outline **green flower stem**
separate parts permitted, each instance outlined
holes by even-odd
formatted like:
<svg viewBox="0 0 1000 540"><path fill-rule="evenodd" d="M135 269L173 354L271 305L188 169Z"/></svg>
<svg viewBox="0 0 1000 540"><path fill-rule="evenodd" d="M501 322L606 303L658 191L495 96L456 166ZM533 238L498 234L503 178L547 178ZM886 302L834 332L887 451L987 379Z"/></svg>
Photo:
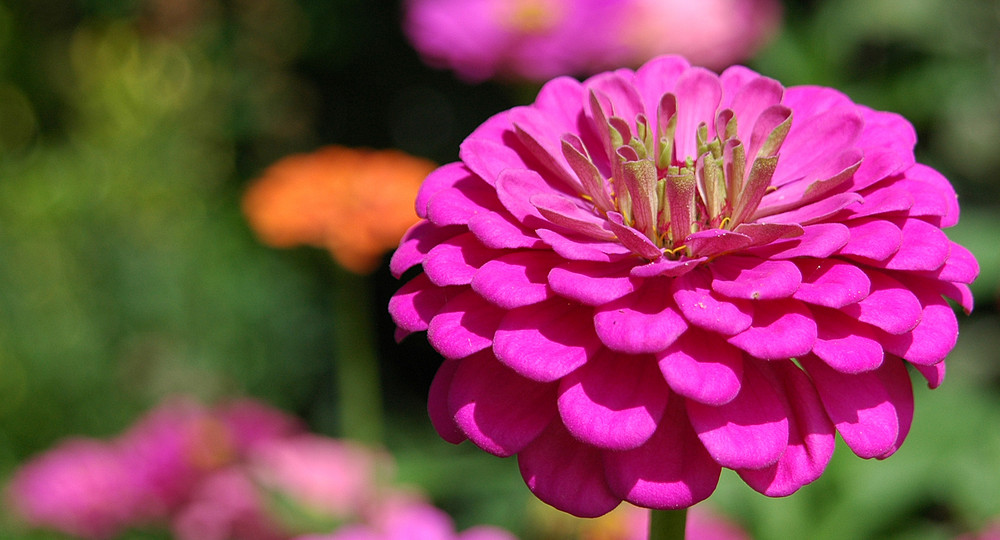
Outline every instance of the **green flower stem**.
<svg viewBox="0 0 1000 540"><path fill-rule="evenodd" d="M334 280L333 305L335 318L333 327L334 347L334 371L339 402L340 427L343 437L375 445L382 443L383 434L382 401L378 363L375 348L374 323L371 308L369 279L334 265Z"/></svg>
<svg viewBox="0 0 1000 540"><path fill-rule="evenodd" d="M649 540L684 540L685 536L685 532L687 509L681 509L677 510L652 510L650 519Z"/></svg>

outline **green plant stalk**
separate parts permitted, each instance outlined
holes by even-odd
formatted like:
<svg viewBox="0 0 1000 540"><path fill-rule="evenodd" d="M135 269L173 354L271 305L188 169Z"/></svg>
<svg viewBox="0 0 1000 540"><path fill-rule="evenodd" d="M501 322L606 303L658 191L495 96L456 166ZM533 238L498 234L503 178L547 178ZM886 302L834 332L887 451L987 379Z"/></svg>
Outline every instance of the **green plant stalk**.
<svg viewBox="0 0 1000 540"><path fill-rule="evenodd" d="M649 540L684 540L686 523L687 508L676 510L652 510L650 517Z"/></svg>
<svg viewBox="0 0 1000 540"><path fill-rule="evenodd" d="M344 437L372 445L380 445L383 440L383 410L378 361L375 349L375 337L369 278L360 276L335 265L334 274L333 308L335 317L333 326L335 383L339 400L339 417L341 432Z"/></svg>

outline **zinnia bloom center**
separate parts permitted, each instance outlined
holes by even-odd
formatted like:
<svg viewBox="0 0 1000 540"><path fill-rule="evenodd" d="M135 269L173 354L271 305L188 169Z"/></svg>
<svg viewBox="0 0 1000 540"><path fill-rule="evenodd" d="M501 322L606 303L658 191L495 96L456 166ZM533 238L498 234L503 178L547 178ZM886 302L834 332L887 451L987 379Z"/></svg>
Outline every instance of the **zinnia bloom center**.
<svg viewBox="0 0 1000 540"><path fill-rule="evenodd" d="M651 123L644 113L637 113L633 126L610 110L611 106L591 90L589 105L591 116L607 154L610 177L605 175L588 153L580 138L570 132L562 136L563 153L583 187L582 197L611 222L637 230L659 248L665 256L675 259L682 255L693 256L683 240L693 233L710 229L732 230L739 225L751 221L764 195L769 189L778 160L778 152L791 126L792 112L787 106L775 105L764 110L756 120L748 146L737 136L737 117L731 109L723 109L716 115L714 127L700 122L695 133L697 156L677 156L677 97L671 93L664 94L659 101L655 123Z"/></svg>

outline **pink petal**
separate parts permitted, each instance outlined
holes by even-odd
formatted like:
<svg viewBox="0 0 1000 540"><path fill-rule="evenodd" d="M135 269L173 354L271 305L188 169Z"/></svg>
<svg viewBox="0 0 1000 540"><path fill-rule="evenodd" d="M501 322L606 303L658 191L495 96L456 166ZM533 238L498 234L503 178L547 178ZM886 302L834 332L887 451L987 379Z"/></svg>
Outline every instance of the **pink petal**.
<svg viewBox="0 0 1000 540"><path fill-rule="evenodd" d="M854 453L863 458L879 457L894 448L899 433L900 419L896 403L877 372L899 360L886 361L879 370L854 374L846 374L835 370L814 356L806 355L798 359L812 379L829 417L844 440Z"/></svg>
<svg viewBox="0 0 1000 540"><path fill-rule="evenodd" d="M928 385L930 389L934 389L940 386L944 380L946 372L946 365L945 360L936 364L928 366L920 365L914 365L915 369L928 381Z"/></svg>
<svg viewBox="0 0 1000 540"><path fill-rule="evenodd" d="M566 298L588 305L600 305L620 298L634 291L643 280L629 276L629 269L637 262L631 258L612 263L604 263L581 261L569 261L553 268L548 275L548 284L554 292Z"/></svg>
<svg viewBox="0 0 1000 540"><path fill-rule="evenodd" d="M604 72L589 78L586 82L586 86L590 89L597 91L609 100L613 109L612 114L625 120L632 126L637 115L644 112L643 102L635 87L630 80L626 80L621 74L614 72Z"/></svg>
<svg viewBox="0 0 1000 540"><path fill-rule="evenodd" d="M838 193L798 208L777 214L759 217L754 216L754 220L761 223L776 223L781 224L796 223L804 226L817 223L834 215L846 208L861 201L862 197L855 193Z"/></svg>
<svg viewBox="0 0 1000 540"><path fill-rule="evenodd" d="M465 359L446 359L438 369L430 386L428 401L428 413L433 426L442 439L453 444L459 444L467 439L464 433L460 430L455 422L454 415L448 404L448 397L454 376L460 363Z"/></svg>
<svg viewBox="0 0 1000 540"><path fill-rule="evenodd" d="M396 326L408 333L427 330L429 322L445 305L451 298L458 294L460 288L443 288L437 287L431 283L425 274L420 274L405 285L390 299L388 310Z"/></svg>
<svg viewBox="0 0 1000 540"><path fill-rule="evenodd" d="M518 463L521 474L528 488L542 501L558 509L579 517L595 517L603 515L616 507L622 501L610 489L605 479L600 450L579 442L570 435L560 422L552 422L548 428L527 447L518 454Z"/></svg>
<svg viewBox="0 0 1000 540"><path fill-rule="evenodd" d="M612 242L595 240L571 234L564 234L547 229L538 229L534 232L559 255L569 260L599 262L608 262L616 260L621 260L622 256L631 255L631 251L616 240Z"/></svg>
<svg viewBox="0 0 1000 540"><path fill-rule="evenodd" d="M825 163L836 160L843 150L853 145L864 126L863 117L856 111L856 107L840 107L823 112L807 120L799 115L800 110L793 107L795 119L781 149L782 160L780 160L774 178L775 185L781 185L789 181L808 176L812 171L824 167Z"/></svg>
<svg viewBox="0 0 1000 540"><path fill-rule="evenodd" d="M946 236L938 227L917 219L908 219L901 226L902 242L898 250L884 262L884 267L891 270L932 271L939 269L944 265L949 255L951 243Z"/></svg>
<svg viewBox="0 0 1000 540"><path fill-rule="evenodd" d="M450 299L428 324L428 340L437 351L447 358L462 358L491 346L494 332L506 312L485 301L469 288Z"/></svg>
<svg viewBox="0 0 1000 540"><path fill-rule="evenodd" d="M660 371L672 390L685 397L709 405L721 405L732 401L740 391L743 372L743 352L712 334L692 328L679 337L671 346L656 355Z"/></svg>
<svg viewBox="0 0 1000 540"><path fill-rule="evenodd" d="M947 261L939 270L921 274L938 280L955 282L965 284L972 283L978 277L980 270L979 264L972 253L964 247L956 243L950 242L950 250Z"/></svg>
<svg viewBox="0 0 1000 540"><path fill-rule="evenodd" d="M471 282L471 287L481 296L497 306L507 309L511 309L540 302L553 296L547 285L547 275L552 266L561 262L561 258L550 252L528 251L505 254L484 264L475 274Z"/></svg>
<svg viewBox="0 0 1000 540"><path fill-rule="evenodd" d="M438 244L462 233L463 229L459 227L439 227L427 221L421 221L410 228L403 237L399 246L393 254L390 263L390 270L393 276L398 279L408 270L414 266L421 263L432 248Z"/></svg>
<svg viewBox="0 0 1000 540"><path fill-rule="evenodd" d="M779 390L779 394L789 410L789 438L788 445L779 461L769 467L755 470L747 469L738 471L741 478L751 487L759 492L772 497L782 497L792 494L801 487L818 479L825 469L835 449L835 430L814 387L808 377L790 361L776 361L757 365Z"/></svg>
<svg viewBox="0 0 1000 540"><path fill-rule="evenodd" d="M817 260L809 259L796 262L803 276L803 281L793 298L812 304L834 308L838 308L859 302L869 295L870 289L870 280L863 270L852 264L833 260Z"/></svg>
<svg viewBox="0 0 1000 540"><path fill-rule="evenodd" d="M620 242L632 252L649 260L656 260L662 258L663 254L662 250L658 247L648 238L635 229L624 224L621 214L614 212L608 212L608 218L607 225L614 233L619 242Z"/></svg>
<svg viewBox="0 0 1000 540"><path fill-rule="evenodd" d="M687 327L685 320L678 312L670 294L668 284L660 280L656 280L630 294L601 306L595 310L594 325L598 336L605 345L612 350L633 354L658 352L670 345Z"/></svg>
<svg viewBox="0 0 1000 540"><path fill-rule="evenodd" d="M530 196L529 201L539 212L546 219L552 224L565 229L569 232L578 234L600 240L611 241L617 237L610 229L606 220L596 215L592 210L581 207L571 198L551 193L541 193Z"/></svg>
<svg viewBox="0 0 1000 540"><path fill-rule="evenodd" d="M524 248L541 249L547 246L530 230L525 228L506 212L483 212L470 217L468 228L479 240L484 246L494 249L519 249Z"/></svg>
<svg viewBox="0 0 1000 540"><path fill-rule="evenodd" d="M540 382L549 382L559 379L582 365L601 347L601 343L592 330L592 310L560 299L554 299L535 304L510 310L500 323L494 337L494 351L498 359L519 374Z"/></svg>
<svg viewBox="0 0 1000 540"><path fill-rule="evenodd" d="M553 193L554 190L539 173L533 170L521 169L508 169L499 174L496 184L497 195L504 207L514 217L516 221L532 229L546 226L547 222L530 201L532 196L543 193Z"/></svg>
<svg viewBox="0 0 1000 540"><path fill-rule="evenodd" d="M625 356L605 350L594 355L586 364L562 378L559 386L558 409L564 425L575 438L589 445L615 450L623 450L635 448L647 441L656 429L667 403L668 388L658 371L654 358L647 356Z"/></svg>
<svg viewBox="0 0 1000 540"><path fill-rule="evenodd" d="M710 289L710 277L707 270L696 270L673 280L671 290L680 311L689 322L702 328L725 335L735 335L749 328L753 320L753 303L737 299L727 299L713 293Z"/></svg>
<svg viewBox="0 0 1000 540"><path fill-rule="evenodd" d="M789 259L803 257L825 258L835 253L847 243L850 237L849 229L841 223L821 223L803 227L803 234L799 237L781 240L770 244L750 249L748 253L765 259Z"/></svg>
<svg viewBox="0 0 1000 540"><path fill-rule="evenodd" d="M738 121L737 128L737 136L743 141L750 141L752 129L761 113L773 105L779 104L784 93L784 88L778 81L750 72L748 80L736 87L736 93L732 98L731 104L722 105L732 109ZM720 76L725 92L731 91L727 84L734 74L731 70L727 70ZM724 91L724 104L727 97ZM748 153L749 156L756 153Z"/></svg>
<svg viewBox="0 0 1000 540"><path fill-rule="evenodd" d="M817 326L805 304L793 299L778 300L755 302L754 320L751 326L743 332L728 339L728 342L742 349L754 357L767 360L797 357L810 351L817 337Z"/></svg>
<svg viewBox="0 0 1000 540"><path fill-rule="evenodd" d="M618 452L604 452L604 463L608 484L616 495L638 506L657 509L675 509L689 507L709 497L715 489L719 480L721 468L707 452L692 429L685 412L682 399L672 396L659 427L647 443L635 449Z"/></svg>
<svg viewBox="0 0 1000 540"><path fill-rule="evenodd" d="M919 297L924 306L921 319L913 330L904 334L884 336L882 340L885 350L914 364L923 365L932 365L944 360L957 343L959 327L954 311L948 303L938 295L921 291Z"/></svg>
<svg viewBox="0 0 1000 540"><path fill-rule="evenodd" d="M693 428L713 459L723 466L735 469L758 469L772 465L780 459L789 441L789 410L776 390L752 362L745 362L741 391L731 402L717 406L706 405L692 400L687 400L687 411Z"/></svg>
<svg viewBox="0 0 1000 540"><path fill-rule="evenodd" d="M466 225L471 217L481 212L492 210L501 207L494 188L478 177L470 175L455 182L454 186L437 192L427 203L427 219L438 225Z"/></svg>
<svg viewBox="0 0 1000 540"><path fill-rule="evenodd" d="M454 162L442 166L431 172L424 180L421 185L415 200L415 208L417 215L425 220L428 216L428 202L441 191L451 188L462 179L471 178L476 178L474 174L460 162Z"/></svg>
<svg viewBox="0 0 1000 540"><path fill-rule="evenodd" d="M765 300L790 297L797 289L801 281L801 275L797 266L791 262L776 260L765 260L749 257L731 255L718 258L709 265L713 275L712 290L730 298L740 298L750 300Z"/></svg>
<svg viewBox="0 0 1000 540"><path fill-rule="evenodd" d="M562 158L560 136L576 126L567 126L557 120L555 121L544 112L530 106L523 106L510 109L509 116L519 140L537 162L540 171L542 168L547 175L560 182L560 186L579 192L581 185Z"/></svg>
<svg viewBox="0 0 1000 540"><path fill-rule="evenodd" d="M818 329L818 336L812 352L835 370L845 373L858 373L872 370L881 365L884 357L883 347L879 342L873 328L835 310L816 307L813 311Z"/></svg>
<svg viewBox="0 0 1000 540"><path fill-rule="evenodd" d="M709 257L743 248L752 242L751 238L745 234L719 229L710 229L691 234L683 242L697 257Z"/></svg>
<svg viewBox="0 0 1000 540"><path fill-rule="evenodd" d="M685 71L678 80L673 92L677 98L677 118L675 155L682 160L687 157L696 158L698 154L696 136L698 123L705 122L712 129L722 94L722 89L717 75L703 68L694 67ZM660 102L658 97L656 103Z"/></svg>
<svg viewBox="0 0 1000 540"><path fill-rule="evenodd" d="M850 232L850 240L840 251L840 255L853 255L876 261L881 261L890 257L899 250L902 240L902 233L896 225L888 221L873 219L860 219L847 222Z"/></svg>
<svg viewBox="0 0 1000 540"><path fill-rule="evenodd" d="M914 411L913 389L909 374L903 362L893 358L876 372L889 394L889 398L896 408L897 415L899 419L899 431L894 445L877 458L884 459L892 455L903 443L911 428Z"/></svg>
<svg viewBox="0 0 1000 540"><path fill-rule="evenodd" d="M843 312L858 320L875 326L891 334L902 334L910 331L919 323L922 313L922 307L918 299L906 286L884 274L876 271L867 271L868 276L871 283L870 293L863 301L840 308Z"/></svg>
<svg viewBox="0 0 1000 540"><path fill-rule="evenodd" d="M664 56L649 61L638 68L633 79L634 84L641 95L643 103L647 106L645 113L646 117L651 119L656 118L656 112L661 96L668 92L672 92L679 77L686 72L690 65L685 59L679 56Z"/></svg>
<svg viewBox="0 0 1000 540"><path fill-rule="evenodd" d="M948 180L940 173L932 168L922 164L917 163L905 171L905 174L908 179L925 183L931 186L931 188L941 194L948 209L947 213L942 217L940 226L944 228L951 227L958 223L960 212L956 194L954 188Z"/></svg>
<svg viewBox="0 0 1000 540"><path fill-rule="evenodd" d="M426 276L437 286L462 285L468 285L480 267L488 261L500 255L501 252L484 247L472 233L464 233L440 243L430 250L423 264Z"/></svg>
<svg viewBox="0 0 1000 540"><path fill-rule="evenodd" d="M519 452L539 435L557 415L555 403L556 387L555 383L539 383L520 376L496 360L490 351L483 351L462 360L453 377L448 398L448 404L456 425L471 441L484 450L498 456L505 457Z"/></svg>
<svg viewBox="0 0 1000 540"><path fill-rule="evenodd" d="M708 259L703 257L694 259L676 260L676 261L661 257L655 261L642 265L638 265L632 268L630 275L637 278L644 278L661 276L666 277L678 277L692 271Z"/></svg>

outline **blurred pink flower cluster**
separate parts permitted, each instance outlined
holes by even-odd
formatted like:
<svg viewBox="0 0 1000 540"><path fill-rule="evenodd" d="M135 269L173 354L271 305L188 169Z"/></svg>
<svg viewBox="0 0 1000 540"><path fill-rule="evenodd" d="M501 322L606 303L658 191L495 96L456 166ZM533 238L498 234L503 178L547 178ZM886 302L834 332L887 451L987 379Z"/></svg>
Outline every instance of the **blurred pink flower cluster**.
<svg viewBox="0 0 1000 540"><path fill-rule="evenodd" d="M389 456L348 442L309 434L297 419L256 402L243 400L209 408L188 400L176 399L157 408L118 437L109 441L74 438L29 461L15 474L6 490L6 506L29 526L55 530L75 536L94 539L114 538L130 529L168 527L178 540L284 540L315 532L328 532L347 523L346 532L363 526L372 531L387 531L385 535L369 535L364 538L396 538L388 530L444 530L452 525L449 517L411 493L389 485L392 464ZM509 533L482 527L476 535L460 536L467 540L511 540ZM422 536L444 540L455 537L452 527L449 533Z"/></svg>
<svg viewBox="0 0 1000 540"><path fill-rule="evenodd" d="M719 69L748 58L775 34L781 20L781 3L775 0L607 0L409 0L405 2L404 29L411 42L429 65L453 70L463 79L474 82L495 78L541 81L560 75L582 75L622 66L636 66L658 55L672 53L684 55L694 64Z"/></svg>

